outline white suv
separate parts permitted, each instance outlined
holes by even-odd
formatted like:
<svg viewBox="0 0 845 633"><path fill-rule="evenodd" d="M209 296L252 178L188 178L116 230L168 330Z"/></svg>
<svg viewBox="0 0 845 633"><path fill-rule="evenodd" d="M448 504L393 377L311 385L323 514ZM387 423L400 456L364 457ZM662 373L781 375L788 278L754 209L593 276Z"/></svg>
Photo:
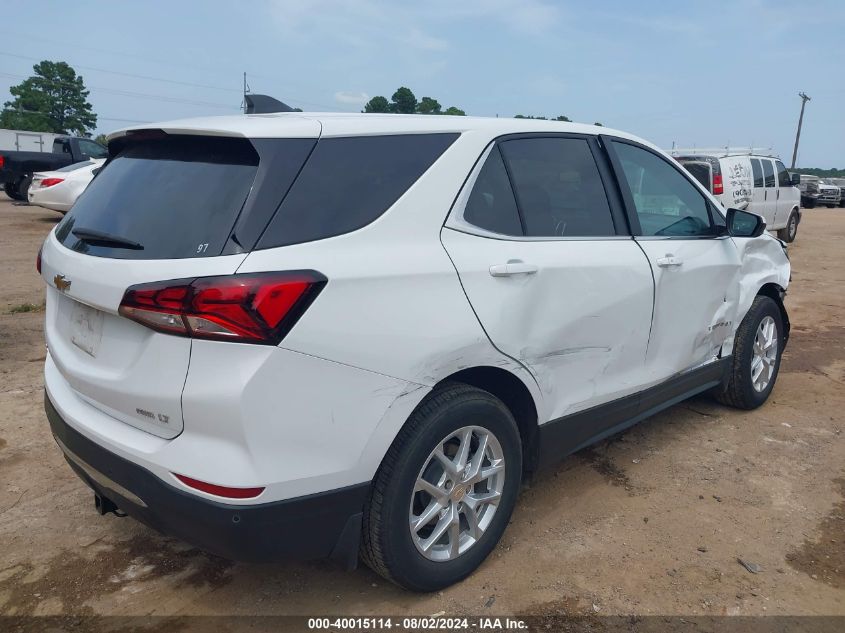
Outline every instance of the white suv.
<svg viewBox="0 0 845 633"><path fill-rule="evenodd" d="M250 561L332 557L354 567L359 555L376 571L404 587L426 591L449 585L471 573L493 549L508 523L524 475L686 398L710 389L723 401L745 409L760 406L772 390L790 327L782 301L791 273L785 250L756 215L730 209L725 218L715 200L671 158L645 141L605 128L557 122L429 116L296 114L199 118L124 131L111 136L109 162L43 244L38 266L47 285L46 408L53 434L72 468L94 490L99 512L120 511L224 557Z"/></svg>

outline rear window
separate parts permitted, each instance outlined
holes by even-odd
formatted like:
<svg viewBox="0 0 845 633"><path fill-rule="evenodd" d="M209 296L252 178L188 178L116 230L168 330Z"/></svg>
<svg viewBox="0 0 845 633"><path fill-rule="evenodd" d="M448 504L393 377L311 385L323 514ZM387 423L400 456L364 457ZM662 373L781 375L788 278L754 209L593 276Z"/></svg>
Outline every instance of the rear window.
<svg viewBox="0 0 845 633"><path fill-rule="evenodd" d="M259 158L250 142L245 139L214 137L169 136L165 138L140 141L125 147L97 176L57 228L56 237L69 249L96 256L126 259L174 259L220 255L248 195L257 171ZM121 240L134 247L121 247L110 237Z"/></svg>
<svg viewBox="0 0 845 633"><path fill-rule="evenodd" d="M378 218L399 199L457 138L458 133L438 134L399 135L328 138L319 140L312 153L256 247L263 249L312 241L344 234L363 227Z"/></svg>

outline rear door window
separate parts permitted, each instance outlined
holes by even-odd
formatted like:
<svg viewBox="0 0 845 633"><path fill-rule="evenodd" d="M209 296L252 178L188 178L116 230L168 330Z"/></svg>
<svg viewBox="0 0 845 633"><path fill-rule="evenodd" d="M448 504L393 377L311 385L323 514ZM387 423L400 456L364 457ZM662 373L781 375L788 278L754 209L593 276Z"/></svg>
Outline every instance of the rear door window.
<svg viewBox="0 0 845 633"><path fill-rule="evenodd" d="M236 138L187 136L170 136L165 138L137 141L118 153L92 182L57 228L56 236L67 248L90 255L124 259L176 259L219 255L250 191L258 166L258 155L248 140Z"/></svg>
<svg viewBox="0 0 845 633"><path fill-rule="evenodd" d="M764 188L764 180L762 167L759 159L753 158L752 157L751 162L752 170L755 188Z"/></svg>
<svg viewBox="0 0 845 633"><path fill-rule="evenodd" d="M775 174L773 166L771 160L766 159L762 159L761 161L765 178L765 188L772 188L776 187Z"/></svg>
<svg viewBox="0 0 845 633"><path fill-rule="evenodd" d="M319 140L311 155L260 240L257 248L264 249L312 241L348 233L369 224L379 217L400 198L458 137L457 133L369 136L329 138Z"/></svg>
<svg viewBox="0 0 845 633"><path fill-rule="evenodd" d="M583 237L616 235L608 201L596 163L586 138L550 138L525 138L506 141L500 145L509 170L525 229L525 235L531 237Z"/></svg>
<svg viewBox="0 0 845 633"><path fill-rule="evenodd" d="M465 206L463 217L466 222L478 227L498 234L510 236L521 236L523 233L513 192L501 154L498 146L494 146L480 172Z"/></svg>

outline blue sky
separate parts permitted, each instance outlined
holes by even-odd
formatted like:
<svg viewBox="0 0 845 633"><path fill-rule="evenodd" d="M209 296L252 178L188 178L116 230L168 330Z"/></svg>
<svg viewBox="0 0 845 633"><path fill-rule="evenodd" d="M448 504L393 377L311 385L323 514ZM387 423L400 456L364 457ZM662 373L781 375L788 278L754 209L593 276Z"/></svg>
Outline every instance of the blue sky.
<svg viewBox="0 0 845 633"><path fill-rule="evenodd" d="M598 122L639 135L663 147L740 145L771 146L789 163L800 104L799 90L809 94L798 165L845 168L845 4L841 0L794 2L750 0L695 2L622 1L554 2L543 0L429 0L425 2L304 0L94 2L82 0L62 3L31 0L16 5L13 19L0 24L0 99L9 99L8 88L30 74L32 64L41 59L64 60L75 66L91 89L90 99L100 117L100 132L137 122L238 112L243 71L247 71L251 90L272 95L307 110L358 111L368 96L389 95L400 85L478 116L565 115L579 122Z"/></svg>

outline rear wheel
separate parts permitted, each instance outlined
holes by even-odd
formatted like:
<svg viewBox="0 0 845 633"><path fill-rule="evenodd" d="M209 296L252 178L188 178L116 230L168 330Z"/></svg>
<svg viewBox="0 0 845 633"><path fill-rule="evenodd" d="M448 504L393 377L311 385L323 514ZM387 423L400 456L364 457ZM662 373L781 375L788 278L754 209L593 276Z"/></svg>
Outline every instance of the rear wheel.
<svg viewBox="0 0 845 633"><path fill-rule="evenodd" d="M18 190L19 196L18 200L24 201L28 201L28 192L32 182L32 175L27 175L19 182L18 186Z"/></svg>
<svg viewBox="0 0 845 633"><path fill-rule="evenodd" d="M20 194L18 190L17 184L8 182L4 184L4 191L6 195L14 200L21 200Z"/></svg>
<svg viewBox="0 0 845 633"><path fill-rule="evenodd" d="M789 217L786 227L778 230L777 234L778 238L785 242L792 243L796 238L798 226L798 216L797 212L793 210Z"/></svg>
<svg viewBox="0 0 845 633"><path fill-rule="evenodd" d="M772 298L758 295L738 328L735 340L731 373L726 388L718 390L714 394L720 402L742 409L752 409L760 406L766 401L774 386L778 374L783 346L783 323L780 309Z"/></svg>
<svg viewBox="0 0 845 633"><path fill-rule="evenodd" d="M405 588L418 591L433 591L455 583L472 573L495 547L506 527L514 507L521 480L521 441L513 416L504 404L490 393L463 384L449 384L432 392L414 412L390 448L374 480L371 495L364 513L363 535L361 552L364 562L383 577Z"/></svg>

